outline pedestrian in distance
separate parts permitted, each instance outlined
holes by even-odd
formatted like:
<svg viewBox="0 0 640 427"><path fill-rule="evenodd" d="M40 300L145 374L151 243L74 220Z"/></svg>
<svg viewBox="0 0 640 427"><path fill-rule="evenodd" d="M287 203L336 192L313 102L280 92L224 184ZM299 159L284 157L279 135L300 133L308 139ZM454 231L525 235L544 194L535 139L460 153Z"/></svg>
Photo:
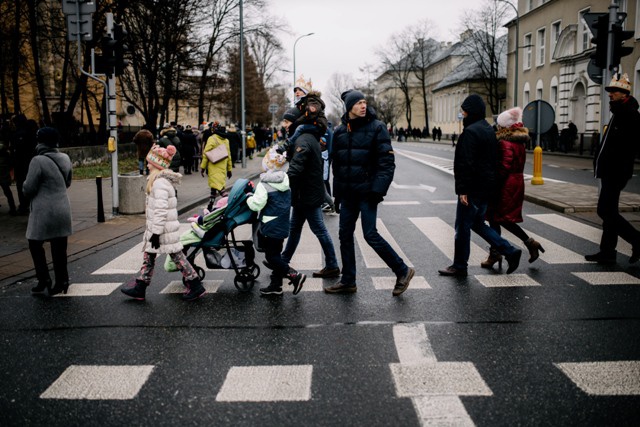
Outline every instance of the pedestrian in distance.
<svg viewBox="0 0 640 427"><path fill-rule="evenodd" d="M169 145L173 145L176 149L176 154L174 155L170 165L170 169L175 173L179 173L182 162L181 149L182 151L182 144L180 138L178 137L178 133L177 129L172 126L167 124L160 134L161 136L157 144L164 148L168 148Z"/></svg>
<svg viewBox="0 0 640 427"><path fill-rule="evenodd" d="M289 168L287 173L290 181L292 196L292 207L289 237L282 255L285 262L290 262L297 248L305 222L309 224L311 230L318 240L322 248L324 256L324 267L320 270L313 273L313 277L320 278L334 278L339 276L340 271L332 239L324 223L322 208L324 202L325 188L323 178L323 161L319 139L325 133L326 129L318 119L319 115L317 110L313 112L302 112L296 106L284 112L283 123L290 138L286 143L289 147ZM307 100L299 103L309 106L313 104ZM319 93L315 92L316 99L320 100Z"/></svg>
<svg viewBox="0 0 640 427"><path fill-rule="evenodd" d="M497 175L496 177L498 192L489 204L487 215L490 225L497 233L501 235L501 228L504 228L523 241L529 252L529 264L539 258L539 253L545 251L541 244L529 236L518 224L523 222L522 213L525 189L523 172L526 158L526 146L530 141L528 130L522 123L522 108L516 107L500 113L497 119L498 130L497 137L499 142L498 149ZM480 264L482 268L492 268L496 262L501 269L503 257L495 247L491 247L488 258Z"/></svg>
<svg viewBox="0 0 640 427"><path fill-rule="evenodd" d="M189 175L192 173L192 169L194 161L194 157L197 151L197 141L196 134L194 133L191 125L186 125L181 137L182 153L184 171L185 175Z"/></svg>
<svg viewBox="0 0 640 427"><path fill-rule="evenodd" d="M208 179L208 184L210 188L210 197L207 209L212 211L217 196L223 197L227 197L226 186L226 180L232 178L232 160L230 147L230 143L226 136L225 128L216 121L212 125L213 134L208 139L203 149L203 153L200 167L202 177L207 173ZM227 157L216 162L212 163L207 157L206 153L216 148L221 145L224 145L228 153Z"/></svg>
<svg viewBox="0 0 640 427"><path fill-rule="evenodd" d="M471 230L475 232L506 258L508 264L507 275L517 270L522 252L513 246L485 223L488 204L495 190L497 145L496 135L492 127L486 120L486 105L480 96L473 94L465 99L461 106L463 117L463 129L455 149L454 164L455 191L458 196L455 224L455 236L453 264L439 271L440 275L447 276L466 277L470 252Z"/></svg>
<svg viewBox="0 0 640 427"><path fill-rule="evenodd" d="M594 160L594 171L595 177L601 179L601 187L596 211L603 222L603 231L600 243L600 252L593 254L585 255L586 260L603 264L611 264L616 263L618 235L632 245L632 253L628 263L636 263L640 258L640 232L619 213L619 201L621 192L633 175L634 161L638 153L638 144L637 127L640 122L639 102L631 95L631 84L627 75L614 75L609 85L605 87L610 100L611 118L602 138L597 154Z"/></svg>
<svg viewBox="0 0 640 427"><path fill-rule="evenodd" d="M59 152L58 147L60 139L58 131L51 127L43 127L36 133L36 156L31 160L25 181L22 187L25 199L29 201L29 215L26 236L34 265L38 282L36 286L31 289L32 293L41 293L47 290L50 296L67 292L69 285L69 277L67 267L67 246L68 238L72 233L72 220L70 203L67 192L72 180L72 165L68 155ZM52 288L44 247L46 241L50 242L54 268L55 282Z"/></svg>
<svg viewBox="0 0 640 427"><path fill-rule="evenodd" d="M306 279L306 275L300 273L289 266L289 262L283 259L281 254L285 238L289 236L290 224L291 192L288 176L284 170L286 166L286 154L279 154L274 146L266 152L262 164L264 172L260 175L261 180L256 187L254 194L247 199L247 204L251 210L260 212L258 236L259 244L264 250L266 262L272 270L269 286L259 289L262 295L283 295L282 285L284 277L289 279L289 285L293 286L293 294L295 295L299 293Z"/></svg>
<svg viewBox="0 0 640 427"><path fill-rule="evenodd" d="M14 176L18 197L18 214L25 215L29 213L28 200L24 197L23 188L23 184L26 178L31 160L36 153L36 134L38 130L38 126L36 122L22 114L18 114L11 119L14 127L14 131L11 136L10 142L14 156Z"/></svg>
<svg viewBox="0 0 640 427"><path fill-rule="evenodd" d="M13 167L12 156L10 150L8 138L5 140L5 136L0 132L0 187L1 187L9 205L9 213L12 217L18 214L15 201L11 188L11 183L12 179L11 174L11 168Z"/></svg>
<svg viewBox="0 0 640 427"><path fill-rule="evenodd" d="M226 138L229 142L230 154L232 163L232 167L235 167L235 163L240 162L241 160L242 139L236 128L235 124L231 123L228 128Z"/></svg>
<svg viewBox="0 0 640 427"><path fill-rule="evenodd" d="M378 233L376 226L378 205L384 198L393 179L395 167L395 160L390 138L384 123L378 120L375 111L369 107L363 93L356 90L349 90L340 94L347 110L341 118L341 123L334 132L332 159L334 180L333 185L336 207L340 209L339 226L340 248L343 268L340 282L323 290L327 293L352 293L357 291L354 233L358 217L360 217L364 237L367 243L393 271L397 278L392 294L397 297L407 289L415 273L414 269L407 266L385 239Z"/></svg>
<svg viewBox="0 0 640 427"><path fill-rule="evenodd" d="M143 237L143 264L138 274L127 282L121 289L122 293L137 300L145 300L146 289L150 284L153 275L157 254L168 254L182 275L187 291L183 294L182 299L188 301L192 301L204 295L205 290L197 273L183 252L183 246L180 242L180 225L178 221L177 202L177 189L183 176L169 169L172 159L176 153L176 147L170 144L166 149L156 144L151 149L146 158L150 171L147 181L146 190L146 225Z"/></svg>
<svg viewBox="0 0 640 427"><path fill-rule="evenodd" d="M133 141L136 146L139 173L140 175L149 174L149 170L146 164L146 156L149 151L154 144L154 140L153 135L148 129L143 129L134 134Z"/></svg>

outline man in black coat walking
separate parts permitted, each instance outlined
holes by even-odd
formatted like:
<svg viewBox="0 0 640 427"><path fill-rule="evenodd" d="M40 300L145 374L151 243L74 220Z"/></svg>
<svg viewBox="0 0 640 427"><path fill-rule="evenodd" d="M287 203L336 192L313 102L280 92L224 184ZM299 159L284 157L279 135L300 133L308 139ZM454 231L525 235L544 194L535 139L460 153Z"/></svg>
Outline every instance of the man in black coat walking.
<svg viewBox="0 0 640 427"><path fill-rule="evenodd" d="M616 262L616 250L618 235L631 244L633 249L629 262L634 263L640 259L640 231L636 230L619 212L619 199L622 191L633 174L634 162L638 151L639 141L637 134L637 127L640 122L639 104L637 100L630 95L631 87L627 74L615 76L605 88L609 95L610 101L611 118L602 139L598 153L594 160L594 176L601 179L601 188L598 201L597 212L603 222L603 232L598 253L585 256L585 260L605 264L612 264Z"/></svg>
<svg viewBox="0 0 640 427"><path fill-rule="evenodd" d="M397 279L393 292L394 297L402 294L407 288L415 273L414 269L407 266L389 244L377 231L376 226L378 205L383 199L392 181L395 168L395 161L389 134L384 123L378 120L373 109L367 107L365 96L360 91L350 90L341 95L346 107L341 124L334 132L332 160L333 158L334 192L336 207L340 206L339 236L343 268L340 283L323 289L328 293L352 293L357 291L354 234L357 218L361 218L363 235L366 241L395 273Z"/></svg>

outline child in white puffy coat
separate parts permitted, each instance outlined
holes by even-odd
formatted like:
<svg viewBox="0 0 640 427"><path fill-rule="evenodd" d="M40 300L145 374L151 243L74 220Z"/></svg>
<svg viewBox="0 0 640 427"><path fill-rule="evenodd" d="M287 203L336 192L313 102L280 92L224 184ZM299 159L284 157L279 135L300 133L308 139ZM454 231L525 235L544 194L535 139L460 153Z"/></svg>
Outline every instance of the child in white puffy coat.
<svg viewBox="0 0 640 427"><path fill-rule="evenodd" d="M154 269L157 254L168 254L178 269L182 273L187 290L182 298L188 301L194 300L205 294L205 290L195 270L182 251L183 247L180 241L180 237L177 207L176 187L180 184L182 176L168 169L176 150L174 146L169 145L166 149L154 144L146 158L150 171L147 184L146 213L146 227L143 239L143 264L139 273L124 285L121 291L125 294L138 300L144 300L146 288L150 284Z"/></svg>

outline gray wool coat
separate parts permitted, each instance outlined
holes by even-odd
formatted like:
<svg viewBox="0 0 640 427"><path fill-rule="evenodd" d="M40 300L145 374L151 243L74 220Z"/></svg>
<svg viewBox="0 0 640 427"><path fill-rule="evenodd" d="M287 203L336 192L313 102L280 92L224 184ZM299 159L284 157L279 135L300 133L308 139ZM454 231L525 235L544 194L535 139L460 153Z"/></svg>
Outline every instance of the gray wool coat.
<svg viewBox="0 0 640 427"><path fill-rule="evenodd" d="M23 194L30 199L30 211L26 235L26 239L43 241L49 239L68 236L72 234L72 222L70 202L67 193L67 188L71 185L72 173L72 165L68 156L52 148L45 154L35 156L30 163L26 179L23 186Z"/></svg>

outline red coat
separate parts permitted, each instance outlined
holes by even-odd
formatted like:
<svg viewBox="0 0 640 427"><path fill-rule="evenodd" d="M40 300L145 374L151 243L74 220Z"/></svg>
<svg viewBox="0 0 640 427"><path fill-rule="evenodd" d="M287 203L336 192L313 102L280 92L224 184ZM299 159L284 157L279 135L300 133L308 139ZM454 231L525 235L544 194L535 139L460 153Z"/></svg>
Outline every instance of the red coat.
<svg viewBox="0 0 640 427"><path fill-rule="evenodd" d="M513 223L523 222L522 207L524 199L524 182L523 173L526 157L526 144L530 139L527 128L510 128L498 130L497 137L499 141L497 175L497 181L500 186L498 194L490 209L489 220L502 223L508 222Z"/></svg>

